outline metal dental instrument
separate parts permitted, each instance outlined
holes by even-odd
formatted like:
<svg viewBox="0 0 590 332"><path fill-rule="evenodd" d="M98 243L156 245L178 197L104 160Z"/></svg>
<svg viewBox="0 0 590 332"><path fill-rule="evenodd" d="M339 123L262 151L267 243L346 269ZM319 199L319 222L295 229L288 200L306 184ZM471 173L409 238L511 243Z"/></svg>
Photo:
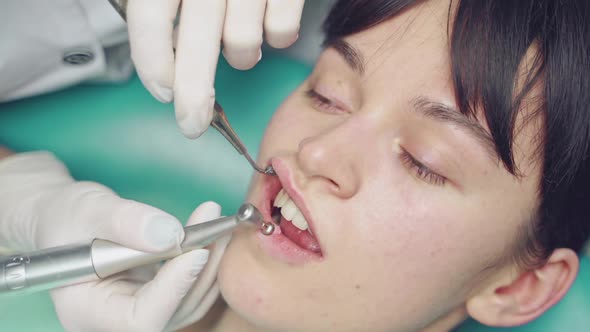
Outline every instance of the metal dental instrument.
<svg viewBox="0 0 590 332"><path fill-rule="evenodd" d="M223 109L219 103L215 100L213 120L210 125L221 133L234 147L240 154L244 156L251 166L257 171L263 174L274 176L276 176L274 169L270 165L265 168L258 166L248 152L245 146L230 125L228 121ZM126 21L127 0L109 0L109 2L114 8L124 21Z"/></svg>
<svg viewBox="0 0 590 332"><path fill-rule="evenodd" d="M253 168L257 171L263 174L276 176L274 169L270 165L265 168L263 168L257 165L248 152L246 148L230 125L224 112L220 104L215 100L214 109L214 113L211 125L213 127L221 133L234 147L240 154L244 156Z"/></svg>
<svg viewBox="0 0 590 332"><path fill-rule="evenodd" d="M0 296L4 294L27 293L51 289L78 283L99 280L133 268L166 260L192 250L204 247L219 238L230 233L238 226L244 224L256 225L264 230L266 226L262 214L252 204L243 204L235 215L230 216L191 226L185 227L185 238L178 249L158 254L148 253L126 248L106 240L96 239L89 245L73 245L57 247L34 252L17 254L7 257L0 257Z"/></svg>
<svg viewBox="0 0 590 332"><path fill-rule="evenodd" d="M211 125L213 127L221 133L234 147L238 152L245 157L253 168L260 173L273 176L277 175L272 166L270 165L265 168L258 166L247 151L246 148L230 125L223 109L219 103L215 100L214 109L214 113ZM267 236L273 234L275 229L275 223L262 221L261 228L262 233Z"/></svg>

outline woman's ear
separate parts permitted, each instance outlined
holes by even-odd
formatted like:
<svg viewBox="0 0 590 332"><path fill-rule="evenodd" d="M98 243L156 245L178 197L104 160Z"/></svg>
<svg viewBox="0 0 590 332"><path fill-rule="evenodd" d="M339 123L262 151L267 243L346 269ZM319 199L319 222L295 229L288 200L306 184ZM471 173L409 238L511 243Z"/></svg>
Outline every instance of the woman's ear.
<svg viewBox="0 0 590 332"><path fill-rule="evenodd" d="M469 299L466 304L468 314L474 319L485 325L501 327L515 326L527 323L539 317L548 309L557 303L567 292L575 280L579 267L579 258L573 250L563 248L555 250L544 265L536 269L523 272L516 276L505 274L498 278L482 291Z"/></svg>

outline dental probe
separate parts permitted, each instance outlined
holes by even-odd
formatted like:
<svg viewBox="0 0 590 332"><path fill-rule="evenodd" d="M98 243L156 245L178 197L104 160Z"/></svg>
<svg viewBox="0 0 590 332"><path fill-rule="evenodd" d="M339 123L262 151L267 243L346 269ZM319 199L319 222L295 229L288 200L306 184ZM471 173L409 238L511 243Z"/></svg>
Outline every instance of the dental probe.
<svg viewBox="0 0 590 332"><path fill-rule="evenodd" d="M211 125L213 127L221 133L234 147L240 154L244 156L253 168L257 171L263 174L276 176L274 169L270 165L265 168L263 168L257 165L248 152L246 148L230 125L223 109L219 103L215 100L214 109L214 113Z"/></svg>
<svg viewBox="0 0 590 332"><path fill-rule="evenodd" d="M17 254L7 257L0 257L0 295L25 292L30 293L85 282L99 280L124 271L144 265L157 263L177 256L183 253L206 246L221 237L230 233L241 224L249 224L261 227L263 232L269 231L259 210L247 203L241 206L236 214L231 216L217 219L184 228L185 236L180 248L157 254L139 251L124 247L106 240L96 239L89 245L72 245L56 247L28 253Z"/></svg>
<svg viewBox="0 0 590 332"><path fill-rule="evenodd" d="M274 169L270 165L265 168L258 166L251 156L247 151L245 146L230 125L225 114L223 109L219 103L215 100L214 109L214 113L211 125L213 127L218 131L232 144L239 154L243 155L252 167L257 171L263 174L274 176L276 176ZM122 18L125 22L126 20L127 0L109 0L109 2L112 6Z"/></svg>

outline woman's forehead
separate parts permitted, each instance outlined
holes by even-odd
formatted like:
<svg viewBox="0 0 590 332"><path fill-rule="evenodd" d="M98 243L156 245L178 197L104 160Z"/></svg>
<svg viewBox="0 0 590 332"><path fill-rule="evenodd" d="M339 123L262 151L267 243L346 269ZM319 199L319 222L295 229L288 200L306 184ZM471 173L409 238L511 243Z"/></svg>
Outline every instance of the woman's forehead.
<svg viewBox="0 0 590 332"><path fill-rule="evenodd" d="M418 54L428 50L432 51L438 50L441 55L449 53L448 15L449 11L448 4L444 6L439 5L435 6L430 2L426 2L412 7L408 10L403 11L395 16L359 33L344 37L351 44L363 51L369 66L372 59L381 56L391 57L400 52L413 52ZM433 3L445 3L445 1Z"/></svg>
<svg viewBox="0 0 590 332"><path fill-rule="evenodd" d="M355 51L363 69L362 82L373 97L380 98L391 98L391 102L398 102L400 94L414 100L412 93L420 94L427 91L433 99L451 104L457 104L452 70L449 25L449 1L430 1L413 7L369 29L343 38ZM538 147L542 121L539 116L534 118L530 115L538 115L539 103L542 88L530 90L523 101L514 124L515 130L513 143L516 148L514 160L521 175L538 173L538 167L542 156ZM515 96L521 89L526 79L518 79L530 76L538 49L533 44L523 59L515 79ZM489 134L490 131L483 108L475 105L474 117ZM342 52L336 52L332 49L327 51L332 59L336 56L342 57ZM325 63L334 63L329 60Z"/></svg>

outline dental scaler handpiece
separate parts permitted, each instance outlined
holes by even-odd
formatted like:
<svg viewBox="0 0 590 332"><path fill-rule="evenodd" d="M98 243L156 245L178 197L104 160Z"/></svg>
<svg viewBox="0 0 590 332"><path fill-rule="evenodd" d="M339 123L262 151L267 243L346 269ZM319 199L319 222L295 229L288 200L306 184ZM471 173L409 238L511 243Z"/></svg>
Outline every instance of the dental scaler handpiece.
<svg viewBox="0 0 590 332"><path fill-rule="evenodd" d="M52 248L34 252L13 255L8 257L0 257L0 296L8 293L35 292L85 282L102 279L121 272L137 267L158 262L175 257L185 252L204 247L219 238L230 233L238 226L242 224L252 224L260 227L266 235L267 224L264 220L261 213L253 205L245 203L241 206L238 212L234 215L191 226L185 227L185 237L179 249L157 254L143 252L127 248L108 241L96 239L89 245L73 245Z"/></svg>

